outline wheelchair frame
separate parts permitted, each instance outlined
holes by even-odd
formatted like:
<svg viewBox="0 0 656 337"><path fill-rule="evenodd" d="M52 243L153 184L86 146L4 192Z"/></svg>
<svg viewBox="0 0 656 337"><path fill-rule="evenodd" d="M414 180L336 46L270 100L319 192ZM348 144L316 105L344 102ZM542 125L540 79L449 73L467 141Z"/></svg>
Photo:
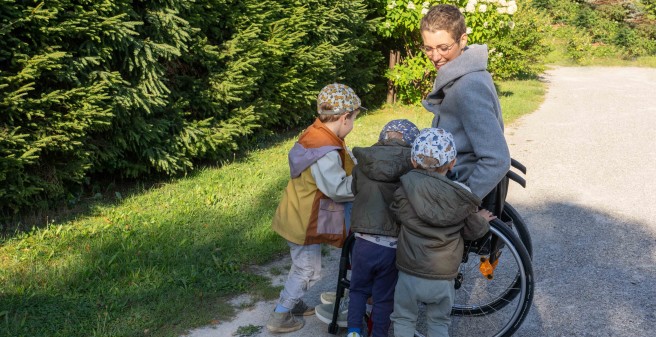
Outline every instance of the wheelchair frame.
<svg viewBox="0 0 656 337"><path fill-rule="evenodd" d="M490 223L490 232L480 239L466 242L458 276L456 280L456 301L452 309L452 321L462 317L470 320L462 325L466 327L466 335L505 337L510 336L519 328L526 317L532 303L534 288L533 270L531 262L532 252L532 241L526 224L514 207L505 202L508 181L512 180L524 187L527 181L512 169L490 194L484 198L483 205L490 206L499 217ZM350 256L356 235L351 234L347 237L341 252L333 316L328 328L329 333L336 334L339 328L337 324L340 302L350 285L350 281L347 275L350 268ZM511 166L526 175L526 166L511 158ZM483 273L482 264L491 267L491 274ZM417 330L414 336L423 337ZM472 267L475 263L480 263L479 268ZM479 326L474 327L474 321L479 321ZM499 262L503 256L504 263Z"/></svg>

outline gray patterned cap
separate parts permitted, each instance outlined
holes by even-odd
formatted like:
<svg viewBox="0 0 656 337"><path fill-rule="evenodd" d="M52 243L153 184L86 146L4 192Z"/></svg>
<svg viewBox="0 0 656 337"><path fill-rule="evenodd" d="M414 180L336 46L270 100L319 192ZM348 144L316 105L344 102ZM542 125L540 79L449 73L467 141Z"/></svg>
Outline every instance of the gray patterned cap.
<svg viewBox="0 0 656 337"><path fill-rule="evenodd" d="M403 135L403 139L408 145L412 145L412 144L419 133L419 130L415 124L410 121L406 119L397 119L389 122L384 126L379 136L379 141L387 139L387 132L398 132Z"/></svg>
<svg viewBox="0 0 656 337"><path fill-rule="evenodd" d="M418 165L425 169L432 169L440 167L450 162L455 159L457 154L454 140L452 134L440 128L426 128L420 131L413 144L411 152L412 157Z"/></svg>
<svg viewBox="0 0 656 337"><path fill-rule="evenodd" d="M343 84L333 83L324 87L320 92L317 98L317 108L318 114L333 115L339 115L359 109L365 109L361 104L360 98L355 93L353 89ZM327 103L334 108L331 110L322 110L320 105Z"/></svg>

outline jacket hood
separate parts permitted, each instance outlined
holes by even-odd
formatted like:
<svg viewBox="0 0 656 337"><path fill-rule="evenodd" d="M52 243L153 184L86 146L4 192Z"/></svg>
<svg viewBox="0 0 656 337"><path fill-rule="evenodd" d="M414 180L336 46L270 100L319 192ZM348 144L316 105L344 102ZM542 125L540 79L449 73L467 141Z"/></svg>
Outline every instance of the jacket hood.
<svg viewBox="0 0 656 337"><path fill-rule="evenodd" d="M373 146L364 148L359 147L353 148L353 154L357 159L359 168L369 179L382 182L397 182L400 176L407 172L412 168L410 159L411 148L403 140L395 139L381 140Z"/></svg>
<svg viewBox="0 0 656 337"><path fill-rule="evenodd" d="M476 211L481 202L479 198L459 185L453 182L447 178L435 172L415 169L401 177L401 182L407 194L408 200L413 207L419 217L425 222L437 227L450 226L461 222L468 216Z"/></svg>
<svg viewBox="0 0 656 337"><path fill-rule="evenodd" d="M291 178L297 178L303 171L309 167L319 159L329 152L332 151L342 149L338 146L323 146L316 148L306 148L297 142L293 146L288 155L288 159Z"/></svg>
<svg viewBox="0 0 656 337"><path fill-rule="evenodd" d="M441 67L435 81L432 92L427 96L427 100L437 98L438 92L444 87L460 77L472 72L483 71L487 71L488 55L488 50L487 45L475 44L466 47L463 53L459 56Z"/></svg>

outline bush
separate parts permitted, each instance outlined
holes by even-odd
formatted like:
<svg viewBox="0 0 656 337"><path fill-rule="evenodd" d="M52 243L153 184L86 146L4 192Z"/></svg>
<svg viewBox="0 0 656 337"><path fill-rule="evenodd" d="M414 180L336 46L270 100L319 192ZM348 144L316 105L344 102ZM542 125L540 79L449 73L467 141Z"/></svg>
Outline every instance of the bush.
<svg viewBox="0 0 656 337"><path fill-rule="evenodd" d="M656 40L652 31L656 30L654 22L650 20L649 5L650 1L644 0L641 7L638 0L630 2L622 1L611 2L607 1L544 0L533 0L531 4L550 17L554 23L570 25L578 30L571 36L583 45L577 46L575 41L568 40L568 52L575 62L580 62L590 53L598 56L611 54L625 58L631 58L656 54ZM572 36L576 34L581 36Z"/></svg>
<svg viewBox="0 0 656 337"><path fill-rule="evenodd" d="M582 33L572 26L562 26L555 30L555 36L556 36L566 41L566 55L576 63L582 63L590 54L592 50L592 40L589 35Z"/></svg>
<svg viewBox="0 0 656 337"><path fill-rule="evenodd" d="M656 20L656 1L650 0L641 0L641 3L644 7L644 9L648 17L652 20Z"/></svg>
<svg viewBox="0 0 656 337"><path fill-rule="evenodd" d="M552 23L557 24L571 24L578 13L578 9L579 7L577 3L573 1L553 0L531 0L531 5L540 10L551 18Z"/></svg>
<svg viewBox="0 0 656 337"><path fill-rule="evenodd" d="M517 78L535 76L544 70L543 60L549 50L544 40L543 33L548 27L548 22L543 19L531 7L519 5L515 1L485 0L456 0L426 1L420 4L404 0L389 1L384 21L379 24L379 33L386 37L399 37L402 44L396 48L403 51L402 62L386 75L396 86L401 102L416 104L431 90L436 71L419 48L422 44L419 29L420 20L430 6L440 3L448 3L458 6L464 14L468 29L468 44L487 43L490 51L490 62L488 68L496 79Z"/></svg>
<svg viewBox="0 0 656 337"><path fill-rule="evenodd" d="M433 81L435 77L435 68L426 56L420 53L414 57L406 58L402 63L395 66L393 70L388 70L386 76L393 81L398 93L398 101L409 104L420 105L421 101L432 88Z"/></svg>
<svg viewBox="0 0 656 337"><path fill-rule="evenodd" d="M155 174L174 175L187 172L199 161L217 162L231 156L248 137L310 122L315 112L313 106L318 91L327 83L338 81L348 84L363 96L384 86L380 65L383 59L379 52L371 48L374 43L374 22L367 19L377 7L368 8L365 1L310 0L304 2L263 0L155 1L103 0L99 1L53 0L35 6L25 1L0 1L0 108L4 112L0 118L0 214L11 214L40 200L46 203L66 197L74 202L79 196L79 186L90 177L139 178Z"/></svg>
<svg viewBox="0 0 656 337"><path fill-rule="evenodd" d="M545 38L551 30L549 20L531 6L519 5L519 9L513 18L514 27L508 36L492 38L488 43L491 47L489 58L489 68L495 79L525 78L535 77L545 71L545 58L552 48L546 43Z"/></svg>

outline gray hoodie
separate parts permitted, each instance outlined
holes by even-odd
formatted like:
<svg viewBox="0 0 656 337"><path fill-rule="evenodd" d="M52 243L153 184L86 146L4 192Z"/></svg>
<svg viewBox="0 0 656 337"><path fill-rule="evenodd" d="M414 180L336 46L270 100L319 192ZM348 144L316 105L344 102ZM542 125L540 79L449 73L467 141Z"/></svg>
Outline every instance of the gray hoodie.
<svg viewBox="0 0 656 337"><path fill-rule="evenodd" d="M495 87L491 76L487 70L488 51L486 45L472 45L465 48L464 53L441 67L435 80L433 90L422 103L424 107L435 115L432 126L443 128L453 134L457 151L457 164L449 177L468 186L472 192L482 199L492 190L505 175L510 167L510 154L504 135L501 109Z"/></svg>

